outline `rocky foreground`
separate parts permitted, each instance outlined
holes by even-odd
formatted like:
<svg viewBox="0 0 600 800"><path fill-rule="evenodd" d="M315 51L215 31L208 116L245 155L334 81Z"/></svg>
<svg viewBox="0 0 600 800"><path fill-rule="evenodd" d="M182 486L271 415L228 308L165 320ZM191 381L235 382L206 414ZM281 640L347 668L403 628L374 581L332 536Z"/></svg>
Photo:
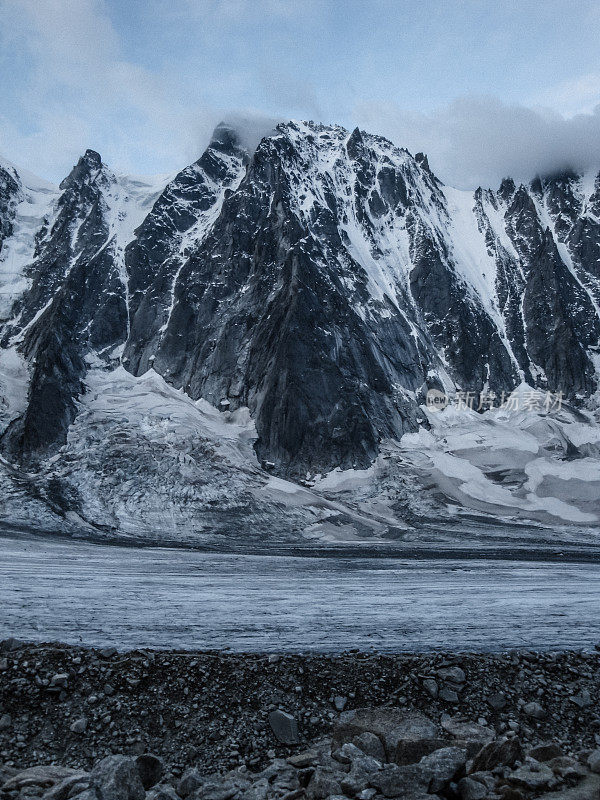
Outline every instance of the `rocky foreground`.
<svg viewBox="0 0 600 800"><path fill-rule="evenodd" d="M600 653L543 653L388 655L350 652L338 655L247 655L208 653L98 650L56 645L25 645L10 639L0 644L0 800L42 797L46 800L232 800L355 798L359 800L402 797L472 800L541 797L558 800L600 800Z"/></svg>

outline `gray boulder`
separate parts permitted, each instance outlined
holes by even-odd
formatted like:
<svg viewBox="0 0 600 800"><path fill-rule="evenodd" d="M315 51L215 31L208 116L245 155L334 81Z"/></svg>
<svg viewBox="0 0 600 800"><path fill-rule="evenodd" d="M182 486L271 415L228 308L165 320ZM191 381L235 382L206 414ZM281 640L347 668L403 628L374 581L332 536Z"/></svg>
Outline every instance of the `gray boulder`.
<svg viewBox="0 0 600 800"><path fill-rule="evenodd" d="M482 782L475 780L472 776L467 776L460 779L458 783L458 793L461 799L462 800L482 800L489 795L487 787Z"/></svg>
<svg viewBox="0 0 600 800"><path fill-rule="evenodd" d="M145 791L134 759L123 755L114 755L107 757L96 763L90 774L90 788L96 791L99 796L100 800L145 800Z"/></svg>
<svg viewBox="0 0 600 800"><path fill-rule="evenodd" d="M443 729L454 738L453 745L466 749L468 758L475 756L483 746L492 742L495 738L495 733L491 728L471 722L466 722L456 718L447 716L442 718L441 724Z"/></svg>
<svg viewBox="0 0 600 800"><path fill-rule="evenodd" d="M87 789L89 785L89 775L86 773L72 775L67 777L57 783L45 792L43 796L44 800L65 800Z"/></svg>
<svg viewBox="0 0 600 800"><path fill-rule="evenodd" d="M40 765L29 768L18 773L3 784L2 788L4 792L19 791L27 787L37 786L40 787L51 787L61 782L66 779L74 776L78 778L85 777L86 773L82 771L59 766L49 765Z"/></svg>
<svg viewBox="0 0 600 800"><path fill-rule="evenodd" d="M205 778L197 769L193 768L185 772L177 785L177 794L182 798L186 798L197 789L205 782Z"/></svg>
<svg viewBox="0 0 600 800"><path fill-rule="evenodd" d="M590 754L588 758L588 765L591 771L595 773L600 773L600 749L597 749Z"/></svg>
<svg viewBox="0 0 600 800"><path fill-rule="evenodd" d="M429 778L428 791L431 793L435 793L441 790L451 781L463 774L467 758L467 750L456 747L446 747L435 751L421 759L418 765L421 769L424 775Z"/></svg>
<svg viewBox="0 0 600 800"><path fill-rule="evenodd" d="M275 710L269 714L269 723L275 736L281 743L288 744L296 744L299 742L298 729L296 719L291 715L281 710Z"/></svg>
<svg viewBox="0 0 600 800"><path fill-rule="evenodd" d="M588 774L586 767L574 759L566 756L554 758L547 762L548 765L556 775L568 780L573 779L580 779Z"/></svg>
<svg viewBox="0 0 600 800"><path fill-rule="evenodd" d="M160 780L163 774L164 766L162 759L150 753L146 753L137 757L135 761L142 784L146 791L156 785Z"/></svg>
<svg viewBox="0 0 600 800"><path fill-rule="evenodd" d="M385 751L381 739L373 733L367 731L353 738L352 743L365 753L381 762L385 761Z"/></svg>
<svg viewBox="0 0 600 800"><path fill-rule="evenodd" d="M539 762L548 762L556 758L561 758L564 754L560 747L555 742L547 742L536 745L527 752L529 756Z"/></svg>
<svg viewBox="0 0 600 800"><path fill-rule="evenodd" d="M600 796L600 777L596 775L591 775L581 781L577 786L559 791L553 791L540 795L536 800L597 800Z"/></svg>
<svg viewBox="0 0 600 800"><path fill-rule="evenodd" d="M313 774L306 789L306 797L310 800L323 800L332 795L342 795L342 790L336 775L323 769L318 767Z"/></svg>
<svg viewBox="0 0 600 800"><path fill-rule="evenodd" d="M347 742L352 742L354 738L364 733L371 733L380 739L384 748L386 759L399 765L415 763L424 756L447 744L439 735L437 726L425 716L415 712L409 712L396 708L361 708L341 714L333 730L333 746L338 747Z"/></svg>
<svg viewBox="0 0 600 800"><path fill-rule="evenodd" d="M515 762L523 760L523 752L521 744L517 737L505 738L494 741L484 746L473 759L470 772L487 771L492 770L498 766L513 766Z"/></svg>
<svg viewBox="0 0 600 800"><path fill-rule="evenodd" d="M229 773L225 775L214 774L207 777L204 784L193 792L191 796L194 800L231 800L242 792L250 787L250 781L242 776Z"/></svg>
<svg viewBox="0 0 600 800"><path fill-rule="evenodd" d="M146 795L146 800L179 800L179 796L173 787L166 784L158 784L151 789Z"/></svg>
<svg viewBox="0 0 600 800"><path fill-rule="evenodd" d="M381 770L371 777L371 785L377 788L381 794L388 798L403 797L420 794L424 794L428 791L429 779L423 772L418 764L404 765L388 764Z"/></svg>
<svg viewBox="0 0 600 800"><path fill-rule="evenodd" d="M350 758L350 770L340 781L341 788L346 795L352 797L357 795L368 787L374 774L381 770L382 766L380 761L363 753L359 748L352 744L347 743L342 746L341 751L342 757Z"/></svg>
<svg viewBox="0 0 600 800"><path fill-rule="evenodd" d="M520 767L507 777L510 783L523 788L537 791L549 787L555 780L553 770L548 766L535 761Z"/></svg>
<svg viewBox="0 0 600 800"><path fill-rule="evenodd" d="M269 782L265 779L260 779L254 783L251 787L244 791L242 796L244 800L266 800L269 790Z"/></svg>
<svg viewBox="0 0 600 800"><path fill-rule="evenodd" d="M439 698L444 701L452 704L456 704L459 702L459 698L457 692L453 689L447 687L443 687L439 693Z"/></svg>

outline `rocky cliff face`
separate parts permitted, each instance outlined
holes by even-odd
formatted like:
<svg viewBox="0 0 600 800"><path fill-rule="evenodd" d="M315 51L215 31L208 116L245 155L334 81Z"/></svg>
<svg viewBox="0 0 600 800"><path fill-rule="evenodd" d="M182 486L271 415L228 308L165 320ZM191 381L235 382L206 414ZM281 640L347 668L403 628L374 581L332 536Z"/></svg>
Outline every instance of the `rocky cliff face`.
<svg viewBox="0 0 600 800"><path fill-rule="evenodd" d="M135 377L153 369L171 386L230 413L247 406L256 427L255 449L259 459L292 476L371 464L384 440L398 440L424 423L419 405L429 387L507 395L521 383L566 395L575 405L588 406L597 389L597 356L600 328L600 179L593 175L559 174L518 186L508 178L497 190L459 191L439 183L422 154L415 156L379 137L333 126L294 122L281 125L249 154L231 127L220 125L203 157L171 179L154 185L114 174L94 151L87 151L57 190L43 189L45 213L27 226L18 223L18 210L27 192L17 170L0 167L0 275L12 275L1 336L5 364L9 357L27 373L26 393L3 414L2 450L11 461L38 463L66 443L91 368L109 370L121 365ZM10 271L5 264L13 242L29 237L29 250Z"/></svg>

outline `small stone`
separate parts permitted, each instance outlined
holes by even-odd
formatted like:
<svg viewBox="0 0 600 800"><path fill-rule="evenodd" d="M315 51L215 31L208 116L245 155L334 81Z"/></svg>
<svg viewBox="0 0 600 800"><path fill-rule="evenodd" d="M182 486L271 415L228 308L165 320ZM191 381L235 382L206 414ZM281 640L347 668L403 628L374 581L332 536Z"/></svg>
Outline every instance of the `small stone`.
<svg viewBox="0 0 600 800"><path fill-rule="evenodd" d="M347 704L347 698L342 696L336 696L334 699L334 706L338 712L342 712Z"/></svg>
<svg viewBox="0 0 600 800"><path fill-rule="evenodd" d="M546 712L539 703L535 702L531 702L526 704L523 708L524 713L531 718L540 720L546 718Z"/></svg>
<svg viewBox="0 0 600 800"><path fill-rule="evenodd" d="M291 715L281 710L277 710L269 713L269 723L276 738L281 742L285 744L297 744L299 740L298 733L298 728L296 719Z"/></svg>
<svg viewBox="0 0 600 800"><path fill-rule="evenodd" d="M83 717L77 720L70 725L70 730L74 733L79 734L83 734L86 730L88 722L87 718Z"/></svg>
<svg viewBox="0 0 600 800"><path fill-rule="evenodd" d="M466 680L466 676L463 670L457 666L451 666L453 667L442 668L438 669L436 673L441 680L457 684L463 684Z"/></svg>
<svg viewBox="0 0 600 800"><path fill-rule="evenodd" d="M377 794L377 790L373 788L368 788L363 790L356 795L357 800L371 800Z"/></svg>
<svg viewBox="0 0 600 800"><path fill-rule="evenodd" d="M439 698L444 701L450 703L455 704L459 702L459 698L457 692L447 687L443 687L439 693Z"/></svg>
<svg viewBox="0 0 600 800"><path fill-rule="evenodd" d="M505 694L498 692L491 695L486 699L491 708L496 711L500 711L505 708L507 704L507 700Z"/></svg>
<svg viewBox="0 0 600 800"><path fill-rule="evenodd" d="M361 750L352 743L346 743L339 748L332 752L332 758L342 764L348 765L352 763L353 758L357 758L358 756L363 755Z"/></svg>
<svg viewBox="0 0 600 800"><path fill-rule="evenodd" d="M307 750L291 756L287 760L287 762L298 769L302 769L312 765L318 757L318 753L314 750Z"/></svg>
<svg viewBox="0 0 600 800"><path fill-rule="evenodd" d="M66 687L68 680L68 673L58 673L52 676L51 682L51 686L55 686Z"/></svg>
<svg viewBox="0 0 600 800"><path fill-rule="evenodd" d="M12 721L10 714L6 713L0 717L0 731L9 729L11 725Z"/></svg>
<svg viewBox="0 0 600 800"><path fill-rule="evenodd" d="M116 655L118 651L115 647L108 646L98 650L98 654L101 658L105 659L109 659Z"/></svg>
<svg viewBox="0 0 600 800"><path fill-rule="evenodd" d="M570 697L570 701L579 707L583 709L589 707L592 703L590 692L586 689L582 689L579 693L575 695Z"/></svg>
<svg viewBox="0 0 600 800"><path fill-rule="evenodd" d="M437 699L439 690L437 682L433 678L428 678L423 681L423 686L426 691L432 699Z"/></svg>

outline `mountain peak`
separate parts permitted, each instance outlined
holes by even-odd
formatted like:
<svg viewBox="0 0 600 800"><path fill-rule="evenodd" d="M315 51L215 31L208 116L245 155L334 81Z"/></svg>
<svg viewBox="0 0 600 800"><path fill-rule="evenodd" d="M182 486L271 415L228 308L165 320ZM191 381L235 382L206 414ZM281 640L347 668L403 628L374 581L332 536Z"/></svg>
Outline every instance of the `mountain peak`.
<svg viewBox="0 0 600 800"><path fill-rule="evenodd" d="M430 168L427 155L422 152L415 153L415 162L421 166L425 171L430 172Z"/></svg>
<svg viewBox="0 0 600 800"><path fill-rule="evenodd" d="M90 174L90 172L101 169L103 165L100 154L96 151L88 148L80 158L67 177L60 183L59 188L63 190L73 183L78 181Z"/></svg>
<svg viewBox="0 0 600 800"><path fill-rule="evenodd" d="M102 160L100 155L97 151L88 148L85 152L80 161L90 165L91 167L98 168L102 167Z"/></svg>
<svg viewBox="0 0 600 800"><path fill-rule="evenodd" d="M279 120L270 118L236 115L224 117L215 128L211 137L210 144L232 149L245 150L249 155L253 154L262 139L275 133Z"/></svg>
<svg viewBox="0 0 600 800"><path fill-rule="evenodd" d="M239 134L235 127L231 124L221 120L214 129L210 141L210 145L218 144L229 148L233 148L239 146Z"/></svg>

